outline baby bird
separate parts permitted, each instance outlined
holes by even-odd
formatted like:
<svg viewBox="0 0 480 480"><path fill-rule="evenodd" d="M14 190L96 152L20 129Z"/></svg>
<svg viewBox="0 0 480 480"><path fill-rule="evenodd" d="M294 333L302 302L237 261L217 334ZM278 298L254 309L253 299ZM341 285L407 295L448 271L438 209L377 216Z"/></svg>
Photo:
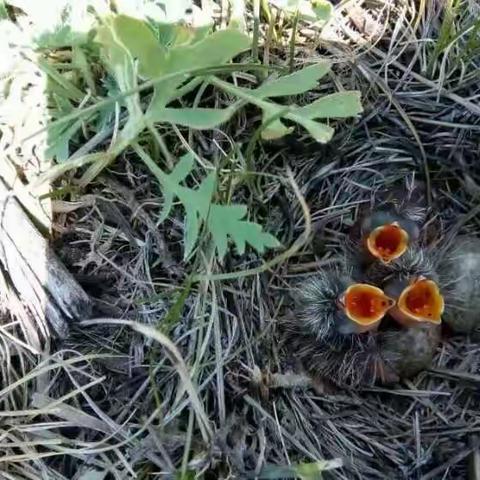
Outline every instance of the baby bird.
<svg viewBox="0 0 480 480"><path fill-rule="evenodd" d="M323 270L300 285L296 292L295 297L297 309L297 319L295 323L302 332L307 334L318 340L335 340L345 335L358 334L374 330L378 325L385 314L394 304L394 300L385 295L381 289L372 285L364 283L355 283L348 274L333 268Z"/></svg>
<svg viewBox="0 0 480 480"><path fill-rule="evenodd" d="M328 379L337 385L346 386L356 386L363 383L373 383L382 370L382 361L379 355L375 338L370 334L375 330L386 313L395 303L380 288L367 284L355 283L347 273L332 268L323 270L300 285L295 294L296 311L294 316L287 320L286 329L290 346L310 374Z"/></svg>
<svg viewBox="0 0 480 480"><path fill-rule="evenodd" d="M414 182L401 188L397 188L376 196L376 203L369 208L363 209L353 227L350 234L351 244L350 248L352 256L358 256L358 252L363 250L366 264L376 261L387 264L403 255L411 245L416 243L420 235L421 226L426 222L427 206L424 184L420 182Z"/></svg>
<svg viewBox="0 0 480 480"><path fill-rule="evenodd" d="M378 263L371 266L366 273L367 278L374 283L382 287L387 295L396 300L395 306L389 311L389 315L403 328L399 328L379 333L378 338L379 349L386 363L399 378L412 376L422 370L430 367L440 339L442 315L444 311L444 299L439 286L439 277L436 271L434 259L431 252L425 249L417 247L412 247L401 257L388 264L382 264Z"/></svg>
<svg viewBox="0 0 480 480"><path fill-rule="evenodd" d="M386 366L390 369L390 376L385 383L398 380L401 378L409 378L428 368L432 365L434 356L438 345L440 341L441 330L439 325L427 324L421 324L399 330L390 330L379 333L377 340L379 345L379 349Z"/></svg>
<svg viewBox="0 0 480 480"><path fill-rule="evenodd" d="M388 282L385 286L385 291L394 298L396 299L396 304L389 313L398 323L406 327L411 327L423 323L430 323L438 325L441 323L441 318L444 311L444 299L436 282L421 276L408 279L394 279Z"/></svg>
<svg viewBox="0 0 480 480"><path fill-rule="evenodd" d="M473 237L457 237L454 241L452 246L440 262L439 269L442 283L444 286L448 307L443 317L444 322L455 332L462 333L471 333L476 330L480 332L480 239Z"/></svg>
<svg viewBox="0 0 480 480"><path fill-rule="evenodd" d="M389 313L400 324L407 327L423 323L440 324L442 315L444 311L444 300L439 287L439 277L436 271L436 263L431 253L426 249L418 247L412 247L403 256L388 264L375 264L367 272L367 278L375 284L381 286L388 295L395 299L396 303Z"/></svg>

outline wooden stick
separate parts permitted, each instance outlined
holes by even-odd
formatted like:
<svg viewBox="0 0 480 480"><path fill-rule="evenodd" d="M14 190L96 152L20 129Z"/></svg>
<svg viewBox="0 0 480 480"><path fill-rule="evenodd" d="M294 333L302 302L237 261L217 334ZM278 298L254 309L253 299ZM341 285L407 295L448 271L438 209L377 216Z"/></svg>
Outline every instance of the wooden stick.
<svg viewBox="0 0 480 480"><path fill-rule="evenodd" d="M0 180L0 264L4 275L11 284L21 302L24 303L40 328L44 325L46 320L50 323L57 335L64 337L68 334L68 321L88 318L91 314L91 302L88 296L67 270L48 245L47 241L39 232L11 191L4 182Z"/></svg>

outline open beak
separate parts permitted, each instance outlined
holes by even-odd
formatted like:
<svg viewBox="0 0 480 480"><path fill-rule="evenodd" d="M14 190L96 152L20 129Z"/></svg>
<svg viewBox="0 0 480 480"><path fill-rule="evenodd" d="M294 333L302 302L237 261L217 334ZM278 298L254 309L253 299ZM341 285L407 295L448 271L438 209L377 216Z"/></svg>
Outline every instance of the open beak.
<svg viewBox="0 0 480 480"><path fill-rule="evenodd" d="M355 332L360 333L375 329L378 325L388 310L395 304L394 300L384 294L381 289L367 284L358 283L350 285L339 300L340 305L347 317L353 322Z"/></svg>
<svg viewBox="0 0 480 480"><path fill-rule="evenodd" d="M409 241L409 235L396 221L394 223L383 225L374 229L368 236L366 240L366 246L371 255L385 263L388 263L401 256L407 250Z"/></svg>
<svg viewBox="0 0 480 480"><path fill-rule="evenodd" d="M397 304L390 313L398 322L405 326L411 326L423 322L435 324L440 324L442 315L444 310L444 299L440 292L438 285L433 281L420 277L411 282L402 292L397 300Z"/></svg>

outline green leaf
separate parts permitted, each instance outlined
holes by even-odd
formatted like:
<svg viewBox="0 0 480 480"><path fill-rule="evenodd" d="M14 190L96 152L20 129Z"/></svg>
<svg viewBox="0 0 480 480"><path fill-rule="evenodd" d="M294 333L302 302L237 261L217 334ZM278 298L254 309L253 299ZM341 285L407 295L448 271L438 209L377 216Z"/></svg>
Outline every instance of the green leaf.
<svg viewBox="0 0 480 480"><path fill-rule="evenodd" d="M117 15L107 18L97 34L97 40L102 46L103 54L122 91L134 88L133 75L135 64L140 76L146 80L183 72L224 64L243 51L248 49L250 45L250 40L248 36L236 30L219 30L197 41L198 37L192 36L190 40L195 43L174 45L169 48L162 46L152 30L143 21L123 15ZM170 99L175 96L175 91L186 79L180 75L158 83L149 109L158 111L164 108ZM182 40L187 41L188 36Z"/></svg>
<svg viewBox="0 0 480 480"><path fill-rule="evenodd" d="M191 209L186 209L185 219L184 234L184 259L188 258L192 251L197 241L199 235L200 227L200 220L197 213L194 208L189 208Z"/></svg>
<svg viewBox="0 0 480 480"><path fill-rule="evenodd" d="M211 129L220 125L229 120L236 111L238 106L234 105L225 109L199 108L166 108L160 109L154 108L150 109L147 115L148 121L159 122L166 122L196 129Z"/></svg>
<svg viewBox="0 0 480 480"><path fill-rule="evenodd" d="M0 0L0 19L8 19L8 12L6 8L5 1L6 0Z"/></svg>
<svg viewBox="0 0 480 480"><path fill-rule="evenodd" d="M261 136L264 140L275 140L283 137L291 133L294 129L294 127L286 127L278 118L275 121L269 122L267 126L262 129ZM264 119L263 123L265 124L266 122Z"/></svg>
<svg viewBox="0 0 480 480"><path fill-rule="evenodd" d="M324 23L329 20L333 11L332 5L327 0L268 0L271 4L287 13L294 14L298 13L300 17L306 19Z"/></svg>
<svg viewBox="0 0 480 480"><path fill-rule="evenodd" d="M85 1L57 0L49 0L48 3L34 0L7 0L7 4L21 9L27 15L17 16L16 21L21 27L28 26L28 30L34 42L38 48L45 49L68 47L84 44L88 42L95 23L95 17L88 10L89 2Z"/></svg>
<svg viewBox="0 0 480 480"><path fill-rule="evenodd" d="M137 86L135 59L128 45L125 45L124 41L130 39L119 30L119 25L123 25L122 19L129 17L115 16L105 18L103 25L97 30L96 40L101 46L100 52L102 59L114 77L121 92L125 92L133 89ZM138 94L131 94L124 99L130 116L129 121L135 122L144 116L141 108ZM136 25L135 19L130 19L133 23L133 31Z"/></svg>
<svg viewBox="0 0 480 480"><path fill-rule="evenodd" d="M68 160L69 156L69 145L72 139L80 132L82 125L82 119L72 122L74 123L66 124L54 125L48 128L47 139L47 148L45 152L46 158L51 159L55 159L58 163L62 163Z"/></svg>
<svg viewBox="0 0 480 480"><path fill-rule="evenodd" d="M55 159L59 164L69 159L70 143L78 137L84 121L88 121L92 118L92 114L88 117L83 119L79 119L59 124L53 123L47 128L47 148L45 154L48 159ZM51 110L51 116L53 119L60 118L75 110L68 98L55 94L51 94L51 103L53 104Z"/></svg>
<svg viewBox="0 0 480 480"><path fill-rule="evenodd" d="M318 81L330 71L331 62L325 61L321 61L316 64L304 68L296 72L265 83L258 88L251 91L251 94L261 98L281 96L287 96L300 94L316 87Z"/></svg>
<svg viewBox="0 0 480 480"><path fill-rule="evenodd" d="M333 11L333 7L331 3L325 0L311 0L312 4L312 9L315 14L317 21L322 21L327 22L331 18Z"/></svg>
<svg viewBox="0 0 480 480"><path fill-rule="evenodd" d="M264 480L296 479L298 478L302 480L318 480L322 478L322 473L336 469L341 468L343 463L341 459L335 459L306 463L294 464L289 466L265 465L261 470L259 474L251 473L252 474L247 473L247 479L256 478Z"/></svg>
<svg viewBox="0 0 480 480"><path fill-rule="evenodd" d="M244 205L219 205L212 202L216 181L216 175L213 170L201 183L197 189L193 189L180 185L177 181L182 175L165 174L153 160L138 144L133 144L134 149L156 177L162 186L163 191L170 195L178 197L185 210L185 228L184 232L185 252L185 259L189 256L197 242L201 224L205 225L212 238L213 244L220 258L224 256L228 247L228 239L232 239L240 253L244 253L246 243L250 245L261 254L267 248L273 248L279 246L278 239L263 231L261 226L255 223L243 220L248 210ZM187 159L184 164L183 174L187 171Z"/></svg>
<svg viewBox="0 0 480 480"><path fill-rule="evenodd" d="M317 141L321 143L326 143L332 138L334 131L332 127L315 121L309 118L307 106L302 108L294 107L282 107L279 105L257 97L256 95L252 95L252 91L244 88L239 88L215 77L211 77L210 82L231 94L249 102L260 108L265 112L264 121L268 121L273 117L279 116L297 123L304 127L312 136ZM277 122L273 122L274 130L266 129L266 135L275 138L275 135L280 135L286 132L282 124Z"/></svg>
<svg viewBox="0 0 480 480"><path fill-rule="evenodd" d="M211 34L212 25L210 24L195 28L191 28L191 26L183 23L171 24L156 24L156 34L161 44L166 47L170 48L176 46L192 44L204 39L210 32Z"/></svg>
<svg viewBox="0 0 480 480"><path fill-rule="evenodd" d="M97 470L94 468L89 468L89 469L82 472L78 478L78 480L104 480L108 473L108 471L101 471Z"/></svg>
<svg viewBox="0 0 480 480"><path fill-rule="evenodd" d="M110 41L114 40L117 47L123 49L123 54L138 62L138 74L144 79L150 79L161 75L165 73L166 56L166 51L160 44L151 30L144 21L123 15L117 15L110 18L106 25L107 27L114 36ZM104 44L105 33L100 29L97 35L100 42Z"/></svg>
<svg viewBox="0 0 480 480"><path fill-rule="evenodd" d="M142 21L121 15L113 18L111 26L118 40L133 58L137 59L139 67L139 73L147 78L153 78L161 75L219 65L231 60L234 56L249 48L250 44L249 37L235 30L219 30L194 43L178 45L168 49L162 47L151 30ZM183 82L183 78L178 81Z"/></svg>
<svg viewBox="0 0 480 480"><path fill-rule="evenodd" d="M297 123L301 124L310 134L314 139L320 143L326 143L331 140L334 132L334 129L325 124L319 123L309 119L298 116L296 119Z"/></svg>
<svg viewBox="0 0 480 480"><path fill-rule="evenodd" d="M170 332L171 328L178 324L181 318L182 310L184 306L189 294L191 290L192 284L191 278L187 278L183 286L182 287L181 292L177 297L175 301L165 316L161 321L159 327L160 331L166 334Z"/></svg>
<svg viewBox="0 0 480 480"><path fill-rule="evenodd" d="M237 223L246 215L247 211L246 207L242 205L232 205L228 206L216 205L211 207L210 215L208 219L208 226L213 238L219 257L223 258L227 250L229 231L231 233L236 223ZM239 244L237 244L237 248L239 248L240 253L244 253L245 245L239 238Z"/></svg>
<svg viewBox="0 0 480 480"><path fill-rule="evenodd" d="M215 172L211 172L201 183L196 190L179 185L180 180L176 181L180 178L170 175L164 177L158 176L163 186L164 192L168 195L176 195L184 206L185 212L184 243L185 245L184 258L188 258L197 242L200 229L201 222L206 220L211 206L211 203L215 188L216 179Z"/></svg>
<svg viewBox="0 0 480 480"><path fill-rule="evenodd" d="M208 228L212 236L212 239L217 250L219 258L223 258L227 250L227 242L229 237L235 244L239 254L243 254L247 243L251 245L257 252L263 253L266 248L274 248L280 246L278 240L270 234L263 231L262 227L255 223L242 220L247 212L247 208L243 205L212 205L208 219Z"/></svg>
<svg viewBox="0 0 480 480"><path fill-rule="evenodd" d="M282 137L291 133L295 129L292 127L286 127L280 119L283 110L279 107L275 106L273 108L271 107L264 106L263 113L261 137L266 140L274 140Z"/></svg>
<svg viewBox="0 0 480 480"><path fill-rule="evenodd" d="M197 210L202 219L206 219L209 211L216 184L216 175L213 170L201 183L197 190L183 189L189 191L188 201L186 200L186 196L182 195L182 192L179 192L179 198L186 204ZM191 194L192 191L195 195Z"/></svg>
<svg viewBox="0 0 480 480"><path fill-rule="evenodd" d="M325 96L320 98L308 105L300 108L295 112L310 119L323 118L345 118L355 116L363 112L363 108L361 103L359 91L349 91L345 92L340 92Z"/></svg>
<svg viewBox="0 0 480 480"><path fill-rule="evenodd" d="M194 164L194 158L193 154L189 152L181 157L179 161L172 171L168 176L174 184L179 184L190 174ZM158 224L159 224L166 220L173 206L174 194L172 190L164 187L163 192L163 207L158 220Z"/></svg>
<svg viewBox="0 0 480 480"><path fill-rule="evenodd" d="M229 61L234 57L249 48L250 44L250 38L237 30L227 29L214 32L206 37L202 40L190 45L183 45L176 47L170 49L166 59L165 72L169 74L173 73L188 72L192 70L222 65ZM175 97L175 90L183 83L184 79L180 77L177 79L170 80L160 83L155 89L155 94L149 109L157 109L165 107L168 102Z"/></svg>

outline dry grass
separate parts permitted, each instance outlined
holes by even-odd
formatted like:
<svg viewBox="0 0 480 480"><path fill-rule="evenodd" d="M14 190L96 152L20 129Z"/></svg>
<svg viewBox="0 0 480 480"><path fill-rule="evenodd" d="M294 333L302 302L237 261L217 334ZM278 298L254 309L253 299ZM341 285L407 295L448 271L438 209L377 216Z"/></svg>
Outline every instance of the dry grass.
<svg viewBox="0 0 480 480"><path fill-rule="evenodd" d="M285 472L268 467L340 459L344 466L325 473L324 478L354 479L466 479L468 457L478 446L479 373L480 345L474 338L447 337L439 350L434 369L391 388L371 388L361 391L343 391L322 385L309 385L282 339L277 322L289 306L288 291L292 284L328 262L340 246L359 206L371 200L377 192L414 176L430 181L432 215L439 217L443 233L460 229L476 233L479 227L480 155L480 41L478 26L479 1L463 0L454 16L455 33L445 26L446 11L441 2L344 2L336 7L338 24L328 29L328 41L300 22L295 65L326 55L335 60L334 74L312 96L333 88L361 90L366 114L358 121L340 122L334 140L324 147L298 132L278 142L257 144L250 158L245 155L257 112L246 109L222 129L207 133L166 132L166 141L173 145L181 135L199 155L216 163L229 160L224 190L249 205L249 211L288 247L301 239L310 219L314 233L293 254L263 273L241 275L263 264L255 254L239 256L232 251L221 265L209 250L199 251L194 262L182 263L182 224L175 214L158 229L159 191L151 176L129 152L84 192L57 203L55 250L95 300L97 320L72 326L69 338L53 344L50 355L39 359L1 333L2 377L0 424L0 478L5 479L252 478L262 472L270 478L286 478ZM285 21L282 38L259 52L273 64L288 62L289 23ZM229 279L215 280L215 274L233 272ZM200 280L191 284L189 274L198 274ZM298 199L308 204L309 216ZM262 24L261 37L269 28ZM216 105L229 99L218 97Z"/></svg>

